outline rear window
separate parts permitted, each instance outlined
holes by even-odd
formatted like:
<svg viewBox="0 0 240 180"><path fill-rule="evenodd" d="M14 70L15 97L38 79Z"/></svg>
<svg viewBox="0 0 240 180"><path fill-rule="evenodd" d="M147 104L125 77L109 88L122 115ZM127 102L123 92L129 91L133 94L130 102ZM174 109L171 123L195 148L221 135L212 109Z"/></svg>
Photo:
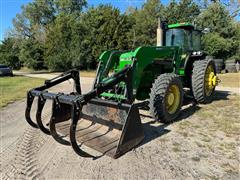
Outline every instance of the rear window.
<svg viewBox="0 0 240 180"><path fill-rule="evenodd" d="M0 68L9 68L5 65L0 65Z"/></svg>

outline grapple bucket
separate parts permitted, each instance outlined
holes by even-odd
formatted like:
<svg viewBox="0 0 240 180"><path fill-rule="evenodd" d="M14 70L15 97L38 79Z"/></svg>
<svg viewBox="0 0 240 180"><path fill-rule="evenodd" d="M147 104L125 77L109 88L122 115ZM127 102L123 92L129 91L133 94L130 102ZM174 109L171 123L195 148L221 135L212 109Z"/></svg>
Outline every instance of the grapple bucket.
<svg viewBox="0 0 240 180"><path fill-rule="evenodd" d="M75 152L81 156L88 157L93 157L92 155L83 152L80 148L83 145L87 146L111 157L116 158L128 151L141 142L144 136L141 122L138 109L136 105L120 104L103 100L97 99L93 99L81 108L80 109L76 107L72 106L71 111L71 121L65 121L59 120L53 115L50 125L51 133L55 139L59 142L67 144L66 142L69 140ZM62 111L63 109L59 110Z"/></svg>
<svg viewBox="0 0 240 180"><path fill-rule="evenodd" d="M85 94L81 94L79 75L77 71L70 71L59 76L51 80L45 82L45 85L34 89L28 92L26 113L26 121L33 127L38 128L46 134L51 135L58 142L65 145L71 145L75 152L82 157L96 157L82 150L81 146L87 146L111 157L116 158L128 151L141 142L144 137L143 130L138 109L141 105L128 102L129 103L121 103L103 99L98 96L105 91L112 88L116 84L130 79L128 75L132 67L126 67L126 68L112 76L108 82L97 87ZM69 79L74 79L76 92L68 94L59 93L57 94L45 91L49 88ZM51 117L48 121L42 116L42 112L46 103L52 102L52 110ZM37 99L36 122L31 120L30 112L35 96ZM128 93L130 97L132 95Z"/></svg>

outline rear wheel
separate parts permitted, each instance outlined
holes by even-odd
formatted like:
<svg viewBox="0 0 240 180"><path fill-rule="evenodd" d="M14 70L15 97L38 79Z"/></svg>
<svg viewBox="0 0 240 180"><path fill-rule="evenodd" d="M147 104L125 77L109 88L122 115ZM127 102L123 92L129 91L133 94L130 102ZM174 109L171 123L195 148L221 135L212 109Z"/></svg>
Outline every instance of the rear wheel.
<svg viewBox="0 0 240 180"><path fill-rule="evenodd" d="M160 121L164 123L168 123L171 122L179 115L182 104L183 98L183 90L182 83L178 76L174 74L161 74L155 81L152 86L150 94L149 106L151 115L158 121Z"/></svg>
<svg viewBox="0 0 240 180"><path fill-rule="evenodd" d="M192 89L195 100L199 103L209 103L212 99L213 94L216 86L217 85L217 81L216 70L215 65L213 60L198 60L200 61L195 61L193 65L192 84Z"/></svg>

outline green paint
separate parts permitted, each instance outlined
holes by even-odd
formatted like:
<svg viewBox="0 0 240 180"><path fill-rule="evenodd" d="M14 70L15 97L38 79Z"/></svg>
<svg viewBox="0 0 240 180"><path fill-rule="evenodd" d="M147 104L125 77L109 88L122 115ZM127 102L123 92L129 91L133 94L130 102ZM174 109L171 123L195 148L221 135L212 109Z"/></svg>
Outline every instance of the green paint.
<svg viewBox="0 0 240 180"><path fill-rule="evenodd" d="M113 98L117 99L126 100L126 97L124 95L120 95L111 93L107 93L105 92L100 95L103 97Z"/></svg>
<svg viewBox="0 0 240 180"><path fill-rule="evenodd" d="M188 23L175 23L177 24L172 24L168 25L168 27L169 29L174 28L188 27L194 28L194 26L192 24Z"/></svg>
<svg viewBox="0 0 240 180"><path fill-rule="evenodd" d="M179 75L185 75L185 70L184 69L180 69L179 71Z"/></svg>

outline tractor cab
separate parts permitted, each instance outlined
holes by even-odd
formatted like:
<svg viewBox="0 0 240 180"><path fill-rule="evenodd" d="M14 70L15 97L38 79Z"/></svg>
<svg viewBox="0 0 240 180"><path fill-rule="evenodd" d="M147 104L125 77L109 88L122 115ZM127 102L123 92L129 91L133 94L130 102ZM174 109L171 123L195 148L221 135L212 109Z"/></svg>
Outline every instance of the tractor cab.
<svg viewBox="0 0 240 180"><path fill-rule="evenodd" d="M196 51L200 51L201 49L201 31L195 29L194 26L188 23L179 23L175 24L167 25L164 30L164 37L163 44L166 46L178 46L182 48L184 52L189 51L191 52Z"/></svg>

